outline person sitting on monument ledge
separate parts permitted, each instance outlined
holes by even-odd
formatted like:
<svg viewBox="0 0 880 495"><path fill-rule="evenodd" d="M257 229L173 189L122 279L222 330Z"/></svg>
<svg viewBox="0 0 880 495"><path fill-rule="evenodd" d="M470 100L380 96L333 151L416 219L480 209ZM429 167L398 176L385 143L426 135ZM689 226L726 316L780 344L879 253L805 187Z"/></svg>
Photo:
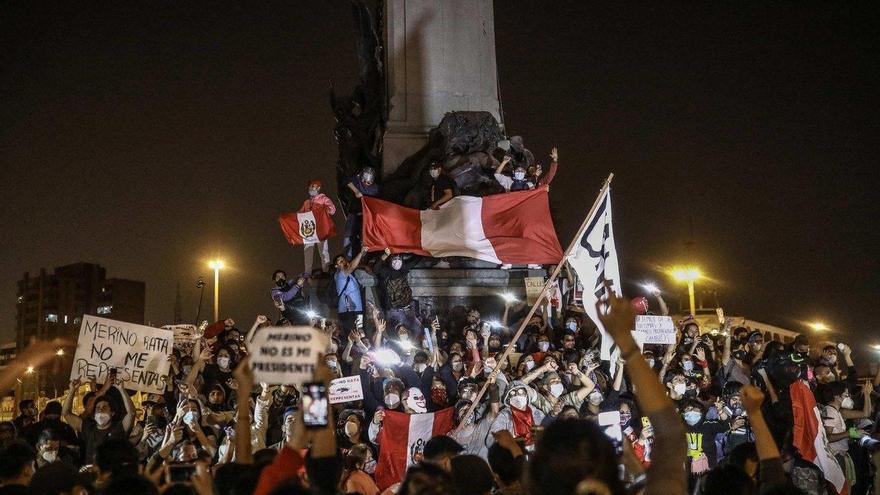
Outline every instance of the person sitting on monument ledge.
<svg viewBox="0 0 880 495"><path fill-rule="evenodd" d="M455 183L445 172L441 163L435 162L430 165L429 174L432 179L430 199L430 209L437 210L455 196Z"/></svg>

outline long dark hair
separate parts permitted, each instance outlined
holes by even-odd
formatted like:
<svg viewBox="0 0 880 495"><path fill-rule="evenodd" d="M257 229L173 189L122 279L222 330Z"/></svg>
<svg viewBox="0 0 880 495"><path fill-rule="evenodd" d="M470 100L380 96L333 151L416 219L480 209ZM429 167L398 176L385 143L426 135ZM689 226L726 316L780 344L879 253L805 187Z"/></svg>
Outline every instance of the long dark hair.
<svg viewBox="0 0 880 495"><path fill-rule="evenodd" d="M339 491L345 491L344 487L348 479L353 473L359 469L358 465L362 466L366 461L368 454L372 454L372 452L366 444L358 444L353 446L348 452L344 460L344 469L338 487Z"/></svg>

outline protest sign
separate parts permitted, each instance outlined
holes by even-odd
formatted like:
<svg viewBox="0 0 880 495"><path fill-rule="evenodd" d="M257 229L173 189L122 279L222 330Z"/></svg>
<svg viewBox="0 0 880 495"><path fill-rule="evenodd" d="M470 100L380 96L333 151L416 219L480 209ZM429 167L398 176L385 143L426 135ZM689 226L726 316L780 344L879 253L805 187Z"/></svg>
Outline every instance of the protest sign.
<svg viewBox="0 0 880 495"><path fill-rule="evenodd" d="M255 383L279 384L300 386L312 378L319 354L326 351L329 339L321 330L308 326L287 326L285 327L269 327L258 330L248 345L252 370L255 378Z"/></svg>
<svg viewBox="0 0 880 495"><path fill-rule="evenodd" d="M98 383L103 383L110 372L114 370L126 389L159 394L164 393L169 369L169 357L172 351L173 331L85 315L82 321L70 376L71 380L95 378Z"/></svg>
<svg viewBox="0 0 880 495"><path fill-rule="evenodd" d="M187 324L180 324L176 325L165 325L160 328L170 330L173 332L173 344L174 348L190 350L194 345L194 344L203 334L203 330L198 329L195 325Z"/></svg>
<svg viewBox="0 0 880 495"><path fill-rule="evenodd" d="M525 277L524 280L527 304L532 305L536 303L543 289L545 282L544 277Z"/></svg>
<svg viewBox="0 0 880 495"><path fill-rule="evenodd" d="M364 398L360 375L355 375L335 379L330 382L329 397L330 404L334 404L361 400Z"/></svg>
<svg viewBox="0 0 880 495"><path fill-rule="evenodd" d="M638 315L636 317L634 333L640 333L644 336L642 342L645 344L676 344L676 329L671 317L667 316L649 315Z"/></svg>

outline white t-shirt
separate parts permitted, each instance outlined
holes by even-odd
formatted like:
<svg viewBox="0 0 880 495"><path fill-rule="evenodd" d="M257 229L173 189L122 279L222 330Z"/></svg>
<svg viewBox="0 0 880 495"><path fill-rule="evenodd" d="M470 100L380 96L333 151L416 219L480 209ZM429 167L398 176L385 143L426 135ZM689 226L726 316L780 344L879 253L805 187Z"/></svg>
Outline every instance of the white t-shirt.
<svg viewBox="0 0 880 495"><path fill-rule="evenodd" d="M831 433L837 434L847 431L846 423L840 412L835 408L831 406L825 406L822 411L823 425L827 428L831 428ZM847 452L848 448L848 438L844 438L833 442L829 442L829 449L835 454L841 454Z"/></svg>

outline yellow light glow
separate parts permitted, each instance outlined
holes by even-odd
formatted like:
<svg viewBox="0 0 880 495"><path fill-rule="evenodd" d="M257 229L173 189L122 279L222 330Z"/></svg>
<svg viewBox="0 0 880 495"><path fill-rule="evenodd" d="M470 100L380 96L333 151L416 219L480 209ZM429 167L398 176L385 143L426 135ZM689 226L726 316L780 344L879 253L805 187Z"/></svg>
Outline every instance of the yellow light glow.
<svg viewBox="0 0 880 495"><path fill-rule="evenodd" d="M65 354L63 349L59 349L56 351L56 355L59 356L63 356Z"/></svg>
<svg viewBox="0 0 880 495"><path fill-rule="evenodd" d="M822 322L812 322L808 324L809 327L815 331L827 331L831 329L828 326Z"/></svg>
<svg viewBox="0 0 880 495"><path fill-rule="evenodd" d="M28 366L26 370L27 375L28 374L31 374L35 372L35 370L33 366Z"/></svg>
<svg viewBox="0 0 880 495"><path fill-rule="evenodd" d="M874 344L870 346L872 347L872 349L880 351L880 344Z"/></svg>
<svg viewBox="0 0 880 495"><path fill-rule="evenodd" d="M218 259L214 259L216 260L212 260L208 263L210 268L215 270L219 270L223 269L225 265L223 261Z"/></svg>
<svg viewBox="0 0 880 495"><path fill-rule="evenodd" d="M697 280L702 277L701 271L695 267L677 267L672 270L671 274L677 281L684 282L691 282Z"/></svg>

